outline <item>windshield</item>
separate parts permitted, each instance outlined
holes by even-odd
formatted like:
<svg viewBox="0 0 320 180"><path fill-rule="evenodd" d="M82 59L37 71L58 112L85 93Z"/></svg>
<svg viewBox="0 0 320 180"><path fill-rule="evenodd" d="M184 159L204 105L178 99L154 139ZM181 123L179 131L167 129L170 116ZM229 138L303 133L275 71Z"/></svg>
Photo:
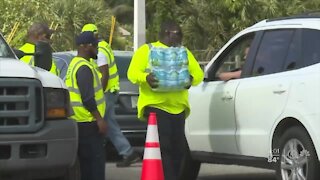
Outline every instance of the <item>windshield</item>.
<svg viewBox="0 0 320 180"><path fill-rule="evenodd" d="M13 53L3 38L1 34L0 37L0 58L15 58L14 54Z"/></svg>

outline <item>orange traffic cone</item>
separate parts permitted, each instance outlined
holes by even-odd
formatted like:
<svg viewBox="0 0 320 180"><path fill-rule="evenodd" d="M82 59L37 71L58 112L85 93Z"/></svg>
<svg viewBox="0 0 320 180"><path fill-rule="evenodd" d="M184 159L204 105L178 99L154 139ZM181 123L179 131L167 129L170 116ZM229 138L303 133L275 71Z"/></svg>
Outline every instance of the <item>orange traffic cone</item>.
<svg viewBox="0 0 320 180"><path fill-rule="evenodd" d="M161 157L159 140L157 124L156 113L152 112L149 114L148 124L145 147L144 152L144 157L142 167L141 180L164 180L164 176L162 162Z"/></svg>

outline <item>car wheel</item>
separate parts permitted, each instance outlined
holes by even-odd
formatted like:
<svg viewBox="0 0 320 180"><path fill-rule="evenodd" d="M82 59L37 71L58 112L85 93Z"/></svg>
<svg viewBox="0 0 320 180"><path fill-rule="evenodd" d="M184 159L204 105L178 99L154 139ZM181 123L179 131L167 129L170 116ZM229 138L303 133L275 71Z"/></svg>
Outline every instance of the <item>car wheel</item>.
<svg viewBox="0 0 320 180"><path fill-rule="evenodd" d="M285 132L280 139L279 143L280 151L279 158L277 162L276 170L277 180L299 180L301 179L306 180L312 180L319 179L319 161L316 154L314 146L309 135L303 128L299 127L292 127Z"/></svg>
<svg viewBox="0 0 320 180"><path fill-rule="evenodd" d="M62 177L58 179L60 180L79 180L81 179L80 170L80 164L78 158L77 158L73 166L67 170L66 174Z"/></svg>
<svg viewBox="0 0 320 180"><path fill-rule="evenodd" d="M184 157L182 162L180 174L179 179L182 180L196 180L199 173L200 168L201 164L200 161L194 160L192 158L189 150L188 149L188 153L186 153Z"/></svg>

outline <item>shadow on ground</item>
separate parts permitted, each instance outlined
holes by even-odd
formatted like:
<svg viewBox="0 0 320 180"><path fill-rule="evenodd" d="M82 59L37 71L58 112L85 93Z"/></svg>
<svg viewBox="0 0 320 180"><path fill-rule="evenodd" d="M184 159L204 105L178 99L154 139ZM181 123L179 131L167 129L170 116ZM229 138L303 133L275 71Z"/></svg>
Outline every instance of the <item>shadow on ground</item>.
<svg viewBox="0 0 320 180"><path fill-rule="evenodd" d="M222 175L218 175L202 176L198 177L198 179L196 180L276 180L275 174L271 173L263 173L265 174L259 173L250 173L246 174L238 174Z"/></svg>

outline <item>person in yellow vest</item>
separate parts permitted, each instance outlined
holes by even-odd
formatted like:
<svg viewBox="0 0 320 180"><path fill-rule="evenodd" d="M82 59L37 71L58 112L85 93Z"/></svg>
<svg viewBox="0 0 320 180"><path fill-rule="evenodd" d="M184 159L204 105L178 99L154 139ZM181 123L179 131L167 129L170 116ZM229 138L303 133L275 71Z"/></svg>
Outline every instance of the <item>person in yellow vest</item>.
<svg viewBox="0 0 320 180"><path fill-rule="evenodd" d="M158 87L159 83L154 74L147 70L150 68L149 59L149 55L151 47L158 47L167 48L172 46L177 47L181 47L182 37L182 32L180 26L172 20L167 20L161 24L159 36L159 41L143 45L137 49L132 58L127 74L130 81L135 84L139 84L138 113L138 118L143 119L148 118L150 112L155 112L157 116L160 146L162 161L164 172L165 180L177 180L178 178L182 160L188 149L184 131L185 123L185 118L190 114L190 108L188 100L188 89L191 85L194 86L200 83L204 79L204 74L199 64L190 51L187 49L188 68L190 75L191 82L186 86L184 90L163 92L155 91L152 89Z"/></svg>
<svg viewBox="0 0 320 180"><path fill-rule="evenodd" d="M98 57L95 62L95 66L99 67L99 69L102 74L101 80L104 88L105 88L105 95L107 106L104 119L108 122L108 129L107 136L115 147L119 155L123 157L122 161L116 163L116 167L125 167L129 166L133 163L137 162L141 160L140 155L134 151L131 145L127 139L123 134L115 118L115 104L117 101L119 94L120 87L119 84L119 77L116 63L114 57L113 52L109 44L105 40L100 40L98 46ZM82 32L88 31L93 32L98 39L98 29L96 25L92 24L87 24L82 27Z"/></svg>
<svg viewBox="0 0 320 180"><path fill-rule="evenodd" d="M66 74L65 83L69 90L71 107L72 105L73 114L70 118L74 119L78 125L79 140L78 151L78 155L80 164L81 176L81 180L105 180L105 160L104 137L107 129L107 125L103 118L104 116L106 105L103 89L97 71L90 62L90 58L97 58L97 48L98 42L92 32L82 32L76 39L76 43L78 47L78 54L71 60Z"/></svg>
<svg viewBox="0 0 320 180"><path fill-rule="evenodd" d="M49 42L51 36L54 31L50 29L49 28L46 23L33 23L31 27L29 29L27 35L27 41L22 47L18 48L25 53L34 53L35 51L35 45L38 41L42 41ZM29 55L25 55L27 56L23 56L20 60L32 66L36 65L35 64L33 56ZM59 71L54 61L55 60L52 60L52 64L50 70L50 72L58 76L59 76Z"/></svg>

